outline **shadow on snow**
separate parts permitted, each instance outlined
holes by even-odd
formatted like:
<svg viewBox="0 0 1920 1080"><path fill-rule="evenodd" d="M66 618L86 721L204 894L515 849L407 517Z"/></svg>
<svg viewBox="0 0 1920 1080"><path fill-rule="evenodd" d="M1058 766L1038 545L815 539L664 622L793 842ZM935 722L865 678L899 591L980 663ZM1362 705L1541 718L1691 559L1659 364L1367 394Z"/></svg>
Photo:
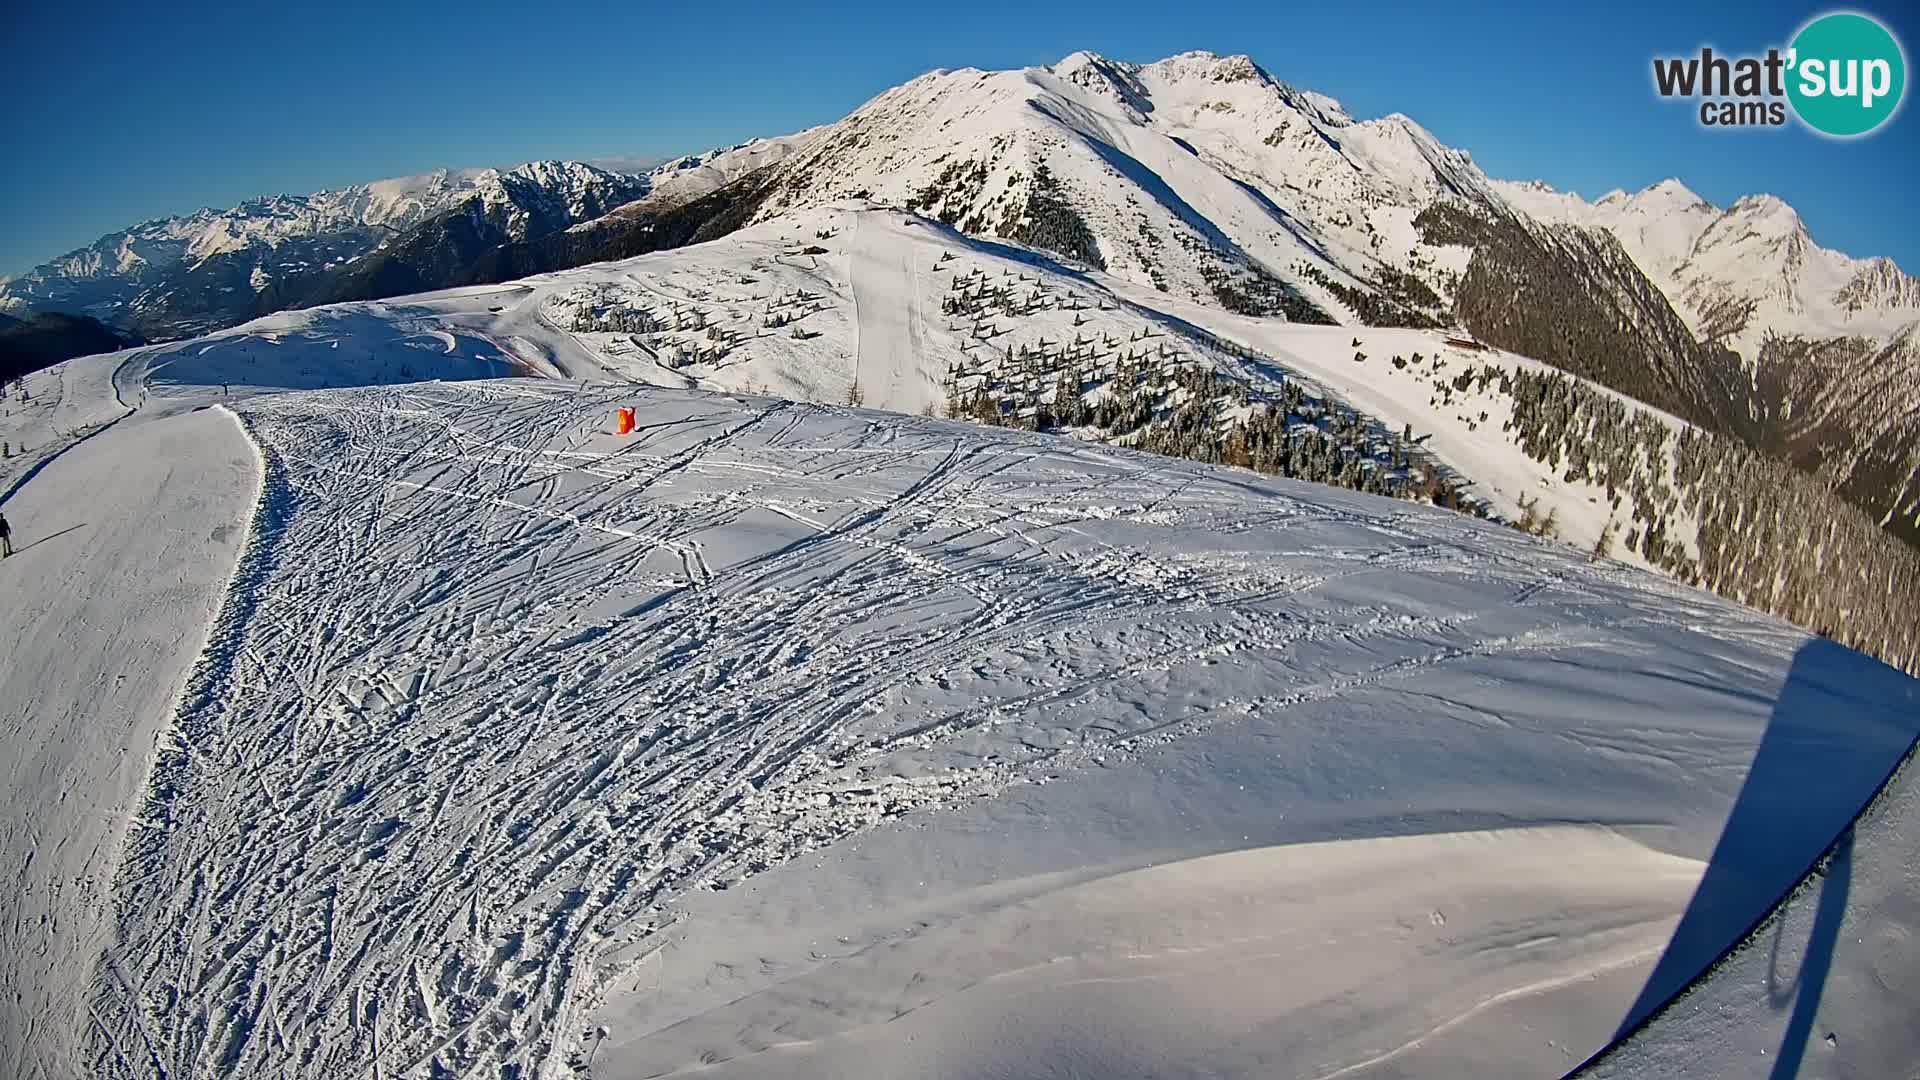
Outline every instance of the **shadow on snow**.
<svg viewBox="0 0 1920 1080"><path fill-rule="evenodd" d="M1771 1075L1777 1079L1797 1074L1838 939L1851 885L1854 823L1879 794L1920 733L1920 695L1912 678L1824 638L1813 638L1796 655L1748 772L1699 884L1664 951L1606 1049L1584 1063L1591 1065L1640 1028L1762 925L1803 878L1825 866L1813 922L1798 975L1783 987L1769 979L1769 1001L1782 1008L1792 1001L1792 1014Z"/></svg>

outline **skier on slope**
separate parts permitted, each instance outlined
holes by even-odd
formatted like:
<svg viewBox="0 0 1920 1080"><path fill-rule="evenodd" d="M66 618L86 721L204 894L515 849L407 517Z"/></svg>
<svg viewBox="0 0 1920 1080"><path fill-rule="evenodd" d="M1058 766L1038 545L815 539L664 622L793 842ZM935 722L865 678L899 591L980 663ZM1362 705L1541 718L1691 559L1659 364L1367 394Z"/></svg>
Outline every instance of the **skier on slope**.
<svg viewBox="0 0 1920 1080"><path fill-rule="evenodd" d="M13 554L10 526L5 518L4 514L0 514L0 558L9 557Z"/></svg>

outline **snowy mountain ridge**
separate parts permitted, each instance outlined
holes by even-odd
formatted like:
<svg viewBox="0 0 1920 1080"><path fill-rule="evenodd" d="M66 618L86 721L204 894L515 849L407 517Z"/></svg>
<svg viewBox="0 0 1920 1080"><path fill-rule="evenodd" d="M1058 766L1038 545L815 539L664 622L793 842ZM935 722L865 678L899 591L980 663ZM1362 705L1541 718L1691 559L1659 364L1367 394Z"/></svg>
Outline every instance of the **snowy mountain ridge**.
<svg viewBox="0 0 1920 1080"><path fill-rule="evenodd" d="M1793 208L1770 195L1747 196L1721 211L1671 179L1637 193L1611 192L1593 203L1539 183L1491 180L1463 150L1447 147L1403 112L1357 121L1336 99L1278 80L1248 56L1193 51L1150 63L1119 61L1083 50L1050 65L1017 70L937 69L877 95L840 122L669 160L637 183L696 198L760 168L776 167L782 177L755 220L854 195L930 211L970 233L1051 241L1124 277L1211 303L1238 277L1268 278L1337 322L1369 321L1341 290L1378 291L1405 278L1435 295L1411 306L1442 320L1465 255L1455 247L1427 242L1411 219L1436 199L1450 197L1547 222L1602 228L1614 234L1698 334L1731 345L1751 364L1768 335L1855 333L1882 340L1920 315L1920 282L1885 259L1856 259L1814 244ZM511 169L442 170L298 196L278 195L135 225L0 285L0 309L64 308L112 318L167 271L192 270L216 255L272 251L325 235L345 233L315 265L335 264L472 196L494 203L523 181L562 200L581 221L617 175L580 162L534 162ZM1080 219L1063 246L1043 218L1059 211ZM260 277L279 277L284 258L261 258Z"/></svg>
<svg viewBox="0 0 1920 1080"><path fill-rule="evenodd" d="M1791 207L1770 196L1749 196L1720 211L1672 180L1633 195L1615 191L1592 203L1537 183L1490 180L1465 151L1447 147L1402 112L1361 122L1333 98L1280 81L1249 57L1195 51L1142 65L1079 51L1052 65L1009 71L940 68L880 94L837 123L666 161L636 185L695 199L761 168L781 173L755 220L856 195L926 211L973 234L1039 242L1125 277L1190 298L1318 321L1377 322L1382 315L1447 322L1453 284L1470 253L1430 241L1412 221L1435 200L1449 197L1546 222L1603 228L1615 235L1699 335L1733 346L1751 364L1767 335L1855 333L1883 340L1920 314L1920 284L1885 260L1855 259L1814 245ZM216 255L258 252L244 277L255 291L286 272L340 264L469 197L498 202L521 180L556 196L583 222L614 175L579 162L536 162L511 170L444 170L300 196L267 196L233 208L141 223L0 285L0 309L64 308L123 323L141 292ZM326 235L317 252L278 251ZM1387 296L1383 312L1365 310L1366 295Z"/></svg>
<svg viewBox="0 0 1920 1080"><path fill-rule="evenodd" d="M1205 300L1217 291L1200 275L1206 255L1162 253L1169 243L1222 249L1211 254L1279 278L1341 322L1365 321L1313 279L1315 270L1343 284L1377 290L1385 275L1411 274L1443 301L1426 309L1442 316L1461 257L1409 226L1418 211L1445 197L1546 223L1598 228L1614 234L1700 337L1730 345L1752 364L1767 336L1856 334L1883 341L1920 316L1920 282L1885 258L1859 259L1816 245L1794 208L1770 194L1745 195L1723 211L1672 179L1638 193L1612 192L1593 203L1538 183L1491 180L1463 150L1448 147L1404 113L1357 121L1337 100L1278 80L1247 56L1191 52L1143 65L1080 51L1053 65L1010 71L938 69L876 96L840 122L806 133L812 146L785 167L780 190L759 210L758 219L864 192L880 202L928 208L965 231L1015 238L1031 229L1033 173L1044 165L1091 237L1080 252L1116 274Z"/></svg>
<svg viewBox="0 0 1920 1080"><path fill-rule="evenodd" d="M1011 71L935 70L880 94L766 168L751 170L721 212L763 222L851 197L905 207L974 234L1038 247L1185 302L1292 321L1379 326L1462 326L1486 342L1549 362L1797 464L1915 543L1920 535L1920 408L1875 406L1862 416L1838 407L1843 402L1912 402L1920 364L1903 345L1920 287L1886 260L1859 260L1815 246L1794 210L1773 196L1747 196L1722 212L1675 180L1592 204L1540 184L1497 181L1402 113L1358 122L1335 100L1280 82L1247 57L1194 52L1140 65L1078 52L1053 65ZM1836 349L1861 362L1834 362Z"/></svg>
<svg viewBox="0 0 1920 1080"><path fill-rule="evenodd" d="M677 158L661 164L650 173L651 193L655 200L681 202L708 194L760 169L776 164L802 148L825 127L820 126L785 136L755 139L735 145Z"/></svg>
<svg viewBox="0 0 1920 1080"><path fill-rule="evenodd" d="M1920 591L1920 557L1818 482L1621 394L1521 355L1464 342L1446 329L1315 326L1233 313L859 200L791 213L706 242L509 282L277 314L194 341L159 346L140 354L176 380L216 363L258 385L292 390L469 373L473 364L553 378L754 394L825 404L860 402L899 413L937 415L1143 449L1480 512L1590 553L1660 571L1832 635L1904 669L1920 664L1920 639L1907 613ZM1744 526L1756 518L1777 523L1763 532Z"/></svg>
<svg viewBox="0 0 1920 1080"><path fill-rule="evenodd" d="M1816 244L1796 210L1778 196L1750 193L1719 209L1674 178L1630 194L1615 189L1592 203L1542 183L1498 184L1507 198L1539 219L1593 225L1616 235L1697 332L1728 343L1750 364L1758 360L1769 336L1863 336L1883 341L1920 320L1920 281L1883 256L1861 259Z"/></svg>
<svg viewBox="0 0 1920 1080"><path fill-rule="evenodd" d="M1615 190L1591 203L1538 182L1497 184L1506 197L1536 218L1602 227L1616 235L1700 334L1725 341L1750 363L1757 362L1764 341L1775 336L1864 336L1884 341L1920 319L1920 279L1904 272L1887 257L1855 258L1816 243L1792 205L1770 194L1744 195L1723 209L1696 195L1677 179L1668 179L1633 194Z"/></svg>
<svg viewBox="0 0 1920 1080"><path fill-rule="evenodd" d="M1357 122L1333 99L1281 83L1245 56L1187 53L1150 64L1125 63L1082 52L1051 66L996 72L967 69L933 71L883 93L811 139L807 148L784 163L757 220L855 195L921 210L972 233L1036 243L1135 281L1203 302L1253 305L1321 320L1358 321L1337 289L1368 287L1383 274L1424 273L1427 263L1458 266L1458 256L1421 242L1410 225L1417 211L1441 193L1488 200L1489 182L1464 153L1448 149L1403 115ZM1425 307L1437 316L1438 296Z"/></svg>
<svg viewBox="0 0 1920 1080"><path fill-rule="evenodd" d="M1538 184L1500 186L1508 198L1537 217L1603 228L1617 237L1698 336L1731 348L1751 373L1751 387L1734 399L1733 425L1747 440L1810 468L1911 542L1920 539L1920 313L1920 281L1886 258L1858 259L1816 244L1794 208L1772 195L1746 195L1722 210L1671 178L1637 193L1612 192L1592 203Z"/></svg>

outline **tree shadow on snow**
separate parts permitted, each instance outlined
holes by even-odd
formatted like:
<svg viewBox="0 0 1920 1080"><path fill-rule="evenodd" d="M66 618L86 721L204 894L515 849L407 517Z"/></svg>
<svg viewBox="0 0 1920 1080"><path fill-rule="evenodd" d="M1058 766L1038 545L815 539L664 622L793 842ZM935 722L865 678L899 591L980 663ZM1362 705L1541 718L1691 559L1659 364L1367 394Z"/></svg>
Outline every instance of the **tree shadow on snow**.
<svg viewBox="0 0 1920 1080"><path fill-rule="evenodd" d="M1775 994L1794 996L1794 1011L1774 1076L1792 1075L1803 1052L1831 959L1851 882L1851 825L1884 785L1920 730L1912 678L1824 638L1813 638L1797 652L1748 773L1697 888L1664 951L1616 1033L1614 1043L1637 1029L1739 942L1747 938L1825 854L1831 853L1804 959L1793 983Z"/></svg>

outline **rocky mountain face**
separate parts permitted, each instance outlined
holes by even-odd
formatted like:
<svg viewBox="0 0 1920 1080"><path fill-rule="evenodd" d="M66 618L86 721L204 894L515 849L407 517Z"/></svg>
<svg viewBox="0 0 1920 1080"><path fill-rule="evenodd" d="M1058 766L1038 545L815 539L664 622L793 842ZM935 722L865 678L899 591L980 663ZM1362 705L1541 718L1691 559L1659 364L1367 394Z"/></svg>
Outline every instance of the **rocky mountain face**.
<svg viewBox="0 0 1920 1080"><path fill-rule="evenodd" d="M704 184L689 188L660 190L593 221L528 240L498 245L466 266L448 284L484 284L668 250L723 237L746 225L766 198L771 180L770 170L757 167L708 190Z"/></svg>
<svg viewBox="0 0 1920 1080"><path fill-rule="evenodd" d="M1762 343L1752 386L1754 413L1752 442L1814 474L1897 535L1920 547L1920 324L1910 324L1883 341L1864 336L1774 337Z"/></svg>
<svg viewBox="0 0 1920 1080"><path fill-rule="evenodd" d="M1570 225L1546 225L1514 213L1447 200L1434 203L1416 221L1431 242L1469 247L1474 254L1454 293L1454 310L1462 324L1481 340L1554 364L1562 369L1619 390L1691 422L1719 431L1735 424L1742 414L1729 406L1729 394L1743 393L1744 380L1737 356L1716 345L1698 339L1613 235L1607 230Z"/></svg>

